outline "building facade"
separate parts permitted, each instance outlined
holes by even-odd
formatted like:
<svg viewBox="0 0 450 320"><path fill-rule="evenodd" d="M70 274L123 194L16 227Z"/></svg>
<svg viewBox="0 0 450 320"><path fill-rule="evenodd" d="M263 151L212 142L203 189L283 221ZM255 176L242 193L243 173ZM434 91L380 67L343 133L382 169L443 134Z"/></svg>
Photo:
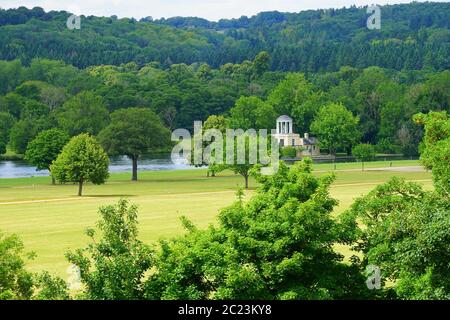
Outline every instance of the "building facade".
<svg viewBox="0 0 450 320"><path fill-rule="evenodd" d="M297 148L297 157L301 157L310 156L308 157L320 156L320 152L319 141L315 138L310 136L309 133L305 133L303 137L298 134L294 133L293 126L293 119L286 115L282 115L277 119L276 130L277 133L273 136L277 139L278 144L282 147L292 147Z"/></svg>

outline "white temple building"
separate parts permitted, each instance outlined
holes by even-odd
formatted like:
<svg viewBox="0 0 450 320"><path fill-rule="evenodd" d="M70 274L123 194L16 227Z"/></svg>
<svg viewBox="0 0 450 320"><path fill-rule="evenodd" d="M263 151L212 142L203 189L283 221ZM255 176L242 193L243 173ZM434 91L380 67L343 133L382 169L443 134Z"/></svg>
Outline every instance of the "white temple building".
<svg viewBox="0 0 450 320"><path fill-rule="evenodd" d="M280 147L285 147L289 146L294 147L298 149L297 153L297 157L314 156L320 156L320 151L319 142L315 137L310 137L309 133L305 133L302 138L299 134L295 134L293 128L293 119L286 115L281 115L277 120L276 134L274 136L277 140Z"/></svg>

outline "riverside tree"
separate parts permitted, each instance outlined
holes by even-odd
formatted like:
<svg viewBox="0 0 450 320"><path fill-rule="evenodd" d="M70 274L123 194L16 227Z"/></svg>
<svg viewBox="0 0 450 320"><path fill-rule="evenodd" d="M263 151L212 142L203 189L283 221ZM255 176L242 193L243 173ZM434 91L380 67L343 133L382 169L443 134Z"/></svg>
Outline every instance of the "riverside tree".
<svg viewBox="0 0 450 320"><path fill-rule="evenodd" d="M118 110L111 114L111 122L99 135L99 140L106 150L111 154L116 154L125 155L132 160L132 181L138 181L137 169L138 165L138 159L145 153L168 146L170 141L170 131L164 127L160 119L155 113L148 109L142 108L129 108Z"/></svg>
<svg viewBox="0 0 450 320"><path fill-rule="evenodd" d="M36 136L36 138L29 143L25 155L25 159L31 164L35 166L37 170L49 170L52 163L58 156L63 148L67 143L70 139L67 133L58 129L52 129L43 131ZM55 184L55 178L52 173L52 183Z"/></svg>
<svg viewBox="0 0 450 320"><path fill-rule="evenodd" d="M83 184L87 182L91 182L98 185L103 184L109 176L108 166L109 164L109 159L106 153L98 142L91 136L87 134L81 134L72 138L67 145L63 148L61 153L50 167L50 170L57 180L61 182L74 182L78 183L78 196L82 196L82 192Z"/></svg>
<svg viewBox="0 0 450 320"><path fill-rule="evenodd" d="M352 154L357 160L361 161L362 165L362 171L364 171L364 163L369 160L373 159L376 154L375 147L370 144L360 144L352 148Z"/></svg>
<svg viewBox="0 0 450 320"><path fill-rule="evenodd" d="M12 127L14 122L14 118L7 112L0 112L0 155L5 153L6 151L6 146L8 142L9 136L9 132Z"/></svg>

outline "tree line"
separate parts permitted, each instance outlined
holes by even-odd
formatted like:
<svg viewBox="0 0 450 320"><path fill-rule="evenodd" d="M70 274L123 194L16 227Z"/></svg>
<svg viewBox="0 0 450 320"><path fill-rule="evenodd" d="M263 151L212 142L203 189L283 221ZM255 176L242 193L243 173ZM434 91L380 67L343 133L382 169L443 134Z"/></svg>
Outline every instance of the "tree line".
<svg viewBox="0 0 450 320"><path fill-rule="evenodd" d="M381 6L382 16L382 30L367 30L366 23L368 16L365 7L352 7L339 9L311 10L295 13L266 12L250 17L212 22L197 18L174 18L155 20L147 18L139 20L128 18L83 16L81 30L68 30L65 23L71 13L63 11L46 12L41 8L28 9L24 7L0 11L0 59L10 60L18 59L27 64L37 57L64 61L81 68L96 65L119 65L134 60L140 67L154 60L167 66L173 63L206 63L216 68L227 63L241 63L252 58L261 51L267 51L274 57L270 66L271 70L303 72L328 72L337 71L344 66L350 65L360 68L375 66L398 70L419 70L424 68L439 71L449 69L449 25L450 5L446 3L415 3Z"/></svg>
<svg viewBox="0 0 450 320"><path fill-rule="evenodd" d="M217 69L204 64L173 64L167 68L154 61L142 67L133 62L118 66L100 66L78 69L61 61L35 59L27 66L18 61L0 61L0 155L7 149L17 154L25 154L28 145L40 132L57 128L71 137L83 133L88 133L95 136L111 124L114 112L130 108L143 108L152 112L167 129L183 128L192 129L194 120L206 121L209 116L223 116L230 120L229 126L245 129L273 129L277 115L288 114L294 119L295 130L299 133L310 132L319 137L323 148L331 153L342 152L350 153L353 146L362 142L374 145L378 153L402 153L406 155L417 155L423 132L410 120L417 112L450 111L450 72L412 71L396 71L375 67L360 69L345 66L336 72L306 74L269 71L271 56L263 51L252 60L239 64L226 64ZM152 148L160 149L165 147L160 145Z"/></svg>

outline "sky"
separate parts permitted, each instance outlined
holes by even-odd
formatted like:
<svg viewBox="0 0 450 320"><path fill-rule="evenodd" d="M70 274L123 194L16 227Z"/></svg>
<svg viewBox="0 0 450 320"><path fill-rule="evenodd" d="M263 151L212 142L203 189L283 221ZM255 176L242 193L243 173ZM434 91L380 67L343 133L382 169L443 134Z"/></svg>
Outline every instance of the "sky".
<svg viewBox="0 0 450 320"><path fill-rule="evenodd" d="M102 16L108 16L115 15L119 17L133 17L138 19L144 17L151 16L154 18L181 16L193 16L205 18L212 21L216 21L222 18L238 18L244 15L251 16L263 11L297 12L308 9L349 7L351 5L363 6L375 3L380 5L387 4L408 3L412 0L69 0L0 0L0 8L7 9L22 6L30 8L37 6L44 8L46 11L53 10L65 10L75 14Z"/></svg>

